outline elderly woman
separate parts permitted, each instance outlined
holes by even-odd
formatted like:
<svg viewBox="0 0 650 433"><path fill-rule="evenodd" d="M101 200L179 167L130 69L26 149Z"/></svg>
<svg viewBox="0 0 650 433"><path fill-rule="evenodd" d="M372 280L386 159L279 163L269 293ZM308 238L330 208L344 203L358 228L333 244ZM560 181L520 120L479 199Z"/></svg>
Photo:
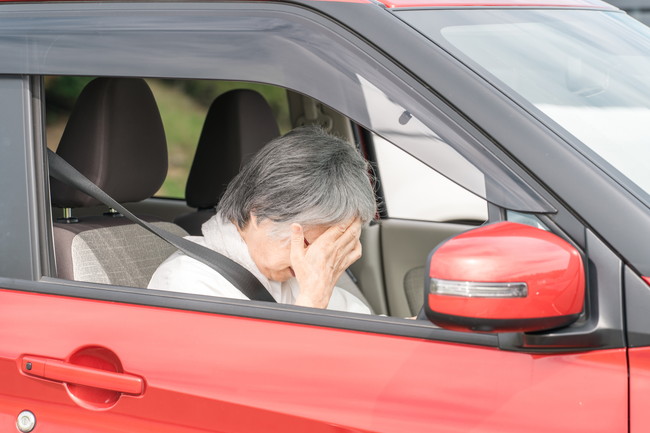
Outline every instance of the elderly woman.
<svg viewBox="0 0 650 433"><path fill-rule="evenodd" d="M231 182L219 203L216 215L202 226L203 236L187 238L213 249L239 263L256 276L277 302L312 307L367 313L369 308L356 297L335 285L342 273L361 256L360 232L362 226L375 216L376 204L367 162L346 142L313 128L300 128L270 142L249 162ZM177 251L158 267L149 284L149 288L243 299L248 299L214 269Z"/></svg>

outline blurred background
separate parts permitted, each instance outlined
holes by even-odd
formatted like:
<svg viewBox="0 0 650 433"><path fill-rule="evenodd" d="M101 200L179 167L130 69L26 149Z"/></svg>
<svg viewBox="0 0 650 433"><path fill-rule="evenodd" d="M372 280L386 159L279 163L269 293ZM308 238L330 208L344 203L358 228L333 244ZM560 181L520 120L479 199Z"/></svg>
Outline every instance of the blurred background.
<svg viewBox="0 0 650 433"><path fill-rule="evenodd" d="M631 16L645 24L650 26L650 0L609 0L607 2L627 12Z"/></svg>

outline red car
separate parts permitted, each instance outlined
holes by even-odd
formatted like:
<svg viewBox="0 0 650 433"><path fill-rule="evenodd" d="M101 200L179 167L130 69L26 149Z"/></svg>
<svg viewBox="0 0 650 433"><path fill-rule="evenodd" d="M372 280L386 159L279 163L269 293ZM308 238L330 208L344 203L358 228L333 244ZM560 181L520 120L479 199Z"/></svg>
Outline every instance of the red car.
<svg viewBox="0 0 650 433"><path fill-rule="evenodd" d="M650 30L614 7L597 0L372 0L300 1L0 2L0 375L0 431L41 432L569 432L645 432L650 425L650 329L650 177ZM349 269L349 286L375 313L369 315L145 289L153 271L175 248L89 196L60 197L46 148L57 149L60 135L77 145L56 152L121 204L156 225L183 236L197 229L186 221L212 216L220 188L194 179L189 165L198 144L165 146L182 128L173 122L196 106L179 97L176 88L212 89L217 85L236 90L215 95L201 89L198 95L213 102L203 130L210 149L193 160L214 162L213 175L232 176L239 168L243 146L264 130L272 136L301 125L318 124L356 145L376 169L379 216L362 234L364 256ZM70 116L57 117L55 83L71 80L85 84L95 78L109 90L98 97L83 89ZM161 121L157 109L165 104L178 111ZM182 182L176 194L170 185L177 176ZM168 189L156 194L166 176Z"/></svg>

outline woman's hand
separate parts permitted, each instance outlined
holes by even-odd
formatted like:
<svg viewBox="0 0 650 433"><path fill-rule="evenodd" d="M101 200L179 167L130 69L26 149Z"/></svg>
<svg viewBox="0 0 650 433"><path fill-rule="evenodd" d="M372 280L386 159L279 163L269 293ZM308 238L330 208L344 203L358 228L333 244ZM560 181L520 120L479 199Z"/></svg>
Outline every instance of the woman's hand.
<svg viewBox="0 0 650 433"><path fill-rule="evenodd" d="M334 287L342 273L353 263L361 257L362 249L359 239L361 231L361 223L358 218L350 222L330 227L311 244L306 246L303 229L299 224L291 224L291 265L300 286L300 293L295 305L323 308L327 307Z"/></svg>

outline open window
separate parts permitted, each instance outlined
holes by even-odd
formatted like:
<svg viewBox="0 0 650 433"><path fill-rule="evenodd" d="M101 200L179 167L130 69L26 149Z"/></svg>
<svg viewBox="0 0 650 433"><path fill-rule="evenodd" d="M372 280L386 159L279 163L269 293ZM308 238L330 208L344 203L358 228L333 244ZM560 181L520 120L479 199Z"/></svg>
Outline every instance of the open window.
<svg viewBox="0 0 650 433"><path fill-rule="evenodd" d="M168 143L170 168L164 188L129 206L141 214L149 214L172 228L177 217L193 210L184 201L183 186L193 154L194 141L200 132L206 109L213 87L231 88L236 86L266 90L283 101L275 116L281 131L315 122L350 142L375 163L381 202L388 206L379 224L372 225L363 233L364 258L351 268L351 280L360 289L376 313L405 318L417 314L422 301L421 271L429 251L440 241L486 220L488 201L499 207L530 212L550 212L554 209L488 149L485 138L458 116L450 116L445 104L355 36L309 12L271 4L262 11L243 4L236 7L213 5L206 9L175 14L176 4L159 13L156 22L148 22L144 10L131 11L134 15L114 14L99 10L78 13L63 26L53 19L34 40L31 56L42 56L44 61L32 63L34 77L45 76L45 101L53 100L49 85L57 80L69 80L73 77L117 77L144 78L153 90L157 106L169 105L187 115L185 125L174 124L183 116L162 113ZM65 48L82 28L97 28L97 35L89 33L83 49L88 55L71 58ZM120 26L135 16L150 23L146 32L126 30ZM169 93L180 87L198 89L202 103ZM92 281L110 286L144 287L146 272L133 282ZM188 127L192 138L185 144L174 144L174 137ZM408 165L390 166L397 161L396 154ZM66 279L84 280L71 274ZM74 211L72 216L83 215L83 211ZM205 111L192 110L198 104ZM460 203L459 210L451 210Z"/></svg>

